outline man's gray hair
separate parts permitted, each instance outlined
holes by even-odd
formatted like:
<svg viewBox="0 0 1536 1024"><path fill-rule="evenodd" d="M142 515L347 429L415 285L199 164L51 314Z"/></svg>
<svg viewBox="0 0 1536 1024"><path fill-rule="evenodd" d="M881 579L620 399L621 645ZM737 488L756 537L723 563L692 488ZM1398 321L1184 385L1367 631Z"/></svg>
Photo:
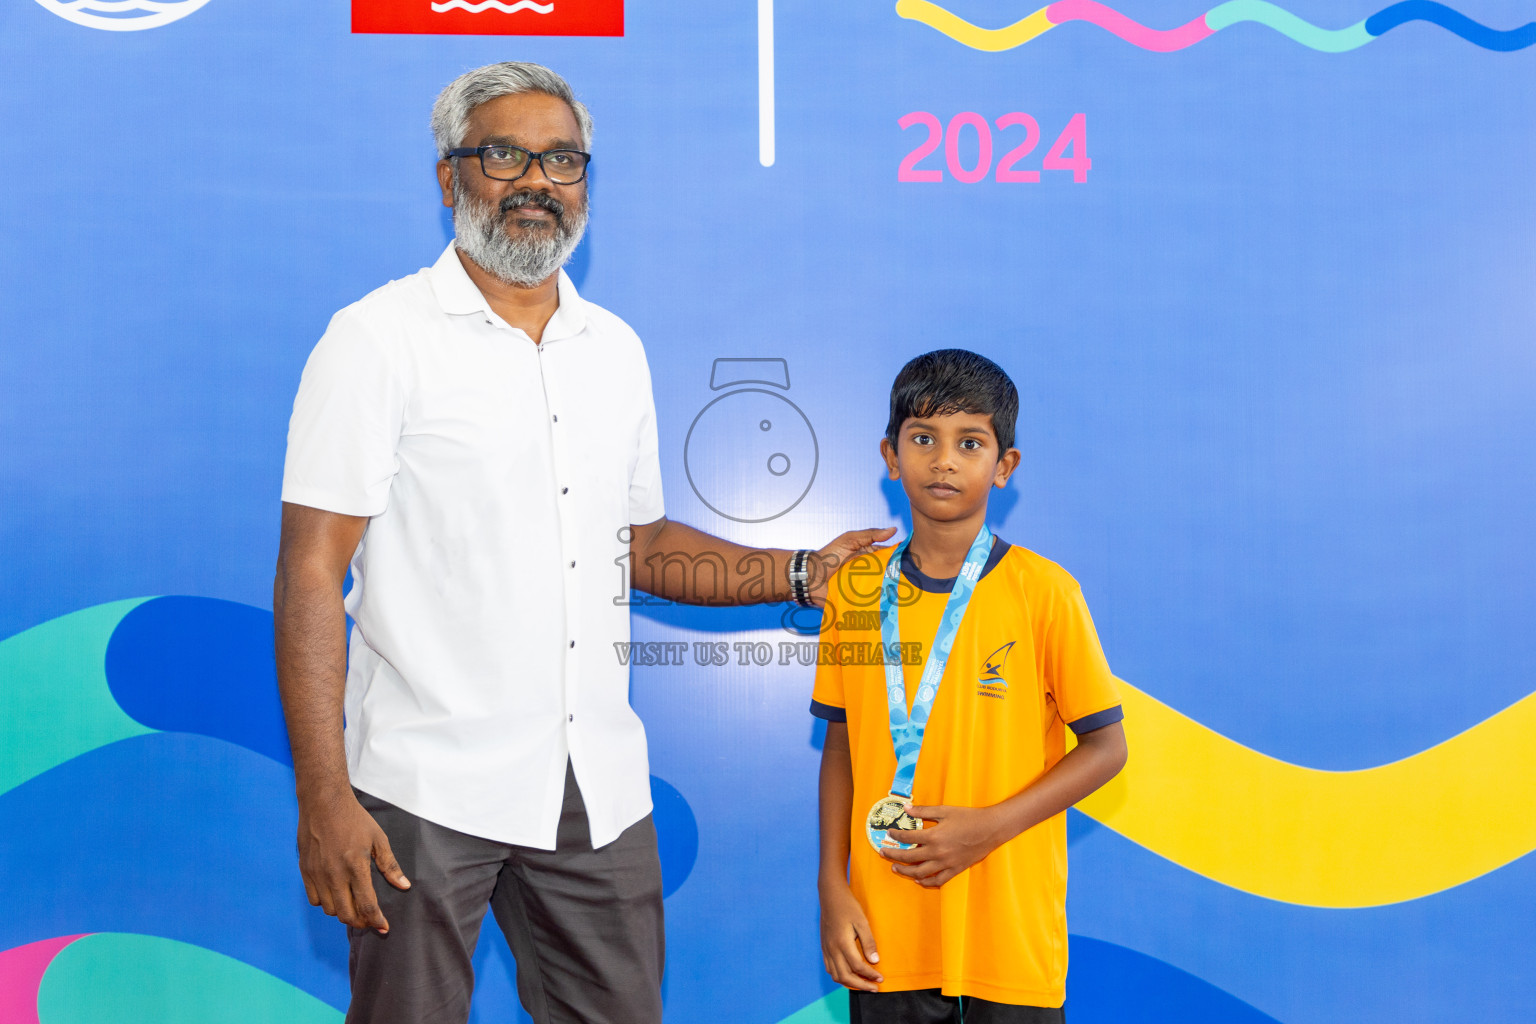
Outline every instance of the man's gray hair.
<svg viewBox="0 0 1536 1024"><path fill-rule="evenodd" d="M539 64L524 62L502 62L481 67L462 74L441 91L434 105L431 123L439 158L444 158L449 150L463 145L468 131L471 112L479 105L502 96L533 92L541 92L563 100L571 109L578 124L582 148L590 152L593 132L592 119L585 105L576 99L568 83L556 72Z"/></svg>

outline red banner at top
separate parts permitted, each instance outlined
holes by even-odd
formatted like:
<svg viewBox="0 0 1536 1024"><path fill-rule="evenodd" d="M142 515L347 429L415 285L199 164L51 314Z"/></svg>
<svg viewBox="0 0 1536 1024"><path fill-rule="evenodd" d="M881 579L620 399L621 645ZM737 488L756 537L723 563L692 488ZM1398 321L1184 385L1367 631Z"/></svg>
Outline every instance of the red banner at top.
<svg viewBox="0 0 1536 1024"><path fill-rule="evenodd" d="M352 0L352 32L357 33L623 36L623 0Z"/></svg>

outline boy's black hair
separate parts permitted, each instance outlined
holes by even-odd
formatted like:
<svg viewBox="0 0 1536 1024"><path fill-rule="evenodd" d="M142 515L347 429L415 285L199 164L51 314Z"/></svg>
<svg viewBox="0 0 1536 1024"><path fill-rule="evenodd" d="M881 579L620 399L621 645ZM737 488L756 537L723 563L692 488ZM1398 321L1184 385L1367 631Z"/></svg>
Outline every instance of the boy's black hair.
<svg viewBox="0 0 1536 1024"><path fill-rule="evenodd" d="M892 386L889 419L885 437L895 446L901 426L907 419L946 415L962 412L989 415L1000 453L1014 446L1018 401L1018 393L1012 381L998 365L981 355L962 349L941 349L915 357L900 370Z"/></svg>

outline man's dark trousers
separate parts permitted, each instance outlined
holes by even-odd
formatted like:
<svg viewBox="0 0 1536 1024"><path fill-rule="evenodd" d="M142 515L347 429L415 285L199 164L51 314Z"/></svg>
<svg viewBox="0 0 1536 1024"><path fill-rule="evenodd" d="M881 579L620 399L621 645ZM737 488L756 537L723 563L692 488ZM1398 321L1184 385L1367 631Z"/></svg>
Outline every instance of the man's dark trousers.
<svg viewBox="0 0 1536 1024"><path fill-rule="evenodd" d="M374 869L373 882L390 934L349 927L352 998L346 1024L465 1024L474 983L471 959L488 904L516 957L519 999L537 1024L660 1024L662 1011L660 989L664 963L662 882L653 822L649 816L625 830L616 842L592 850L585 807L569 765L555 852L492 842L431 823L361 791L357 798L381 825L412 888L396 890Z"/></svg>

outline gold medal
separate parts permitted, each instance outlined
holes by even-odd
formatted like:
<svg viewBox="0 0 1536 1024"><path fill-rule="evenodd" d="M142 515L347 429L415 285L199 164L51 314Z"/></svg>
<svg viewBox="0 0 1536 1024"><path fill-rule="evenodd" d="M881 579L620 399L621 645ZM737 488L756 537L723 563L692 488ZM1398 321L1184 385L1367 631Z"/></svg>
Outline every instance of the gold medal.
<svg viewBox="0 0 1536 1024"><path fill-rule="evenodd" d="M910 845L890 836L891 832L918 830L923 827L921 820L914 817L908 812L909 803L906 799L893 795L887 795L876 802L869 811L866 820L866 837L876 852L883 848L909 849Z"/></svg>

